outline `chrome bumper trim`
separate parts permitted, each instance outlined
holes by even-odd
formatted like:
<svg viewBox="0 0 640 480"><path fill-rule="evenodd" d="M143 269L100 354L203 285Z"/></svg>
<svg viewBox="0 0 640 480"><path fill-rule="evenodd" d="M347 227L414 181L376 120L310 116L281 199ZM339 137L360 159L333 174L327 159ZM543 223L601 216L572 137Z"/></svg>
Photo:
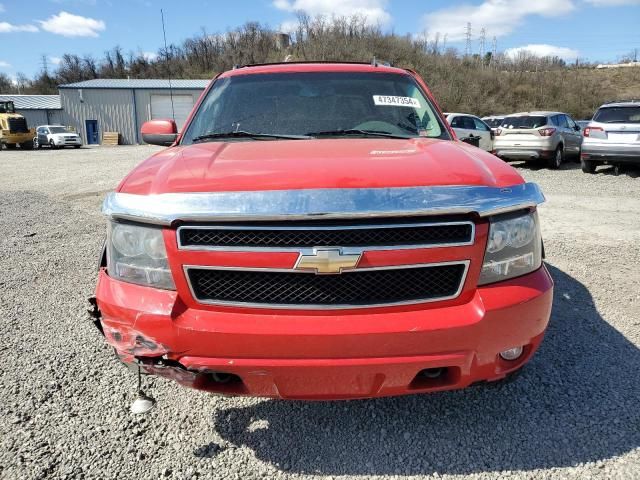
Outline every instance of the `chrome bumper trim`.
<svg viewBox="0 0 640 480"><path fill-rule="evenodd" d="M105 199L102 212L111 218L161 225L170 225L175 221L192 222L298 220L422 216L476 213L482 217L535 206L545 201L539 185L532 183L525 183L504 188L481 186L454 186L340 189L283 190L261 191L196 193L173 193L142 195L112 192Z"/></svg>

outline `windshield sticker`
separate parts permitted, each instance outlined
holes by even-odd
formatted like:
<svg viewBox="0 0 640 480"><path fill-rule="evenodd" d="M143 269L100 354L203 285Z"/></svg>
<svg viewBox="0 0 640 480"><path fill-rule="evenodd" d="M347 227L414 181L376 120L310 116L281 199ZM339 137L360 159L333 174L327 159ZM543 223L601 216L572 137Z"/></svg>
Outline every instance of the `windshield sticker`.
<svg viewBox="0 0 640 480"><path fill-rule="evenodd" d="M421 108L419 100L415 98L409 97L397 96L377 95L373 95L374 105L383 106L395 106L415 108Z"/></svg>

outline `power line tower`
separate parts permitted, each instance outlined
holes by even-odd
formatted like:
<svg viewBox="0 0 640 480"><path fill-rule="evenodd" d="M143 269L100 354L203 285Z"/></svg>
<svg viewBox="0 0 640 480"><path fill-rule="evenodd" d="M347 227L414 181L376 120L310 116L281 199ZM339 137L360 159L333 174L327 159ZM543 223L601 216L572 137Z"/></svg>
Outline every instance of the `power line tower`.
<svg viewBox="0 0 640 480"><path fill-rule="evenodd" d="M41 61L42 71L45 76L49 75L48 74L48 62L46 54L42 54L41 57Z"/></svg>
<svg viewBox="0 0 640 480"><path fill-rule="evenodd" d="M492 42L492 48L491 61L490 59L491 65L495 65L496 64L497 54L497 37L493 35Z"/></svg>
<svg viewBox="0 0 640 480"><path fill-rule="evenodd" d="M446 53L446 47L448 34L446 33L445 32L443 39L443 53L447 54Z"/></svg>
<svg viewBox="0 0 640 480"><path fill-rule="evenodd" d="M471 24L469 21L466 26L465 33L466 41L465 52L465 56L468 57L471 53L471 36L472 38L471 32L472 32L471 28Z"/></svg>
<svg viewBox="0 0 640 480"><path fill-rule="evenodd" d="M481 29L480 36L480 52L479 50L481 65L485 66L484 65L484 61L486 42L486 31L484 27Z"/></svg>

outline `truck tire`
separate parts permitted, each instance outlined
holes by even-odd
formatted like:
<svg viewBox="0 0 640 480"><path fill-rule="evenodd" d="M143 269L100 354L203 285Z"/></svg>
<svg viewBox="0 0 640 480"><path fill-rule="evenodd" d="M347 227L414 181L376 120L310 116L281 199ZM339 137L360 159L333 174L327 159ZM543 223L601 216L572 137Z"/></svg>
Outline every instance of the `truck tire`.
<svg viewBox="0 0 640 480"><path fill-rule="evenodd" d="M28 141L20 144L21 149L26 150L32 150L34 147L33 141Z"/></svg>
<svg viewBox="0 0 640 480"><path fill-rule="evenodd" d="M595 162L583 159L581 159L581 168L584 173L593 174L594 174L596 169L597 165Z"/></svg>
<svg viewBox="0 0 640 480"><path fill-rule="evenodd" d="M5 145L8 150L12 150L16 148L17 144L13 143L6 143Z"/></svg>
<svg viewBox="0 0 640 480"><path fill-rule="evenodd" d="M56 149L58 148L55 144L53 140L50 140L49 143L51 149Z"/></svg>
<svg viewBox="0 0 640 480"><path fill-rule="evenodd" d="M555 151L552 157L548 159L547 164L550 169L559 169L564 160L564 152L561 144Z"/></svg>

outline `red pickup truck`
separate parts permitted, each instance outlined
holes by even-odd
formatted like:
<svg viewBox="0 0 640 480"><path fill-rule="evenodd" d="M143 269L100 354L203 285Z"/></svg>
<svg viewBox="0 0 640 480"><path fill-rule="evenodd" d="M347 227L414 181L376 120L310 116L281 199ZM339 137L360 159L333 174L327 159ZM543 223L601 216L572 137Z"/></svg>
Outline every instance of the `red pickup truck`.
<svg viewBox="0 0 640 480"><path fill-rule="evenodd" d="M541 190L495 156L457 140L423 80L412 71L375 64L293 63L239 67L217 76L203 94L181 134L172 120L154 120L141 127L145 142L170 146L138 165L105 200L103 210L108 218L108 232L96 289L98 324L121 360L195 388L217 393L298 399L340 399L399 395L462 388L478 382L501 380L524 365L539 347L550 317L553 283L542 261L543 249L536 207L544 200Z"/></svg>

